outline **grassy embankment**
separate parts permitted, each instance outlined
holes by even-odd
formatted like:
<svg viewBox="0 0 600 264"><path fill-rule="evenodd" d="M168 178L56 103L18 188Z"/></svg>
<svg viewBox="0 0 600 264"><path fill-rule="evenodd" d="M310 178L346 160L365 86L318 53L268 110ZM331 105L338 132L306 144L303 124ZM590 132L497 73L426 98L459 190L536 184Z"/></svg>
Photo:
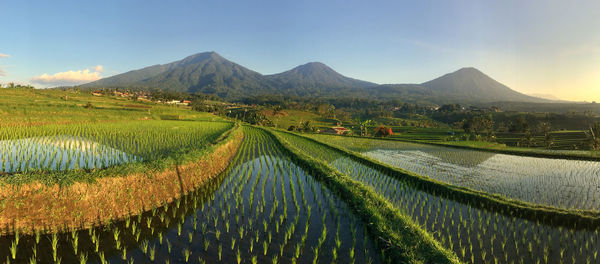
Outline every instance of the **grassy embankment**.
<svg viewBox="0 0 600 264"><path fill-rule="evenodd" d="M329 148L349 157L356 161L364 164L381 171L395 178L410 182L414 188L446 198L469 204L473 206L495 211L499 213L518 217L552 225L562 225L579 227L596 225L600 224L600 212L579 210L571 210L533 204L467 188L459 187L432 179L388 165L355 152L332 144L329 138L326 143L325 140L318 140L308 137L303 137L308 140ZM346 145L352 144L353 138L347 138ZM298 136L303 136L296 133L290 133Z"/></svg>
<svg viewBox="0 0 600 264"><path fill-rule="evenodd" d="M395 208L382 197L362 184L339 172L323 162L306 155L275 133L269 131L277 141L294 159L300 165L304 167L321 182L345 201L362 220L366 225L371 235L376 238L379 247L384 251L387 258L395 263L459 263L458 258L450 251L444 248L430 235L408 217Z"/></svg>

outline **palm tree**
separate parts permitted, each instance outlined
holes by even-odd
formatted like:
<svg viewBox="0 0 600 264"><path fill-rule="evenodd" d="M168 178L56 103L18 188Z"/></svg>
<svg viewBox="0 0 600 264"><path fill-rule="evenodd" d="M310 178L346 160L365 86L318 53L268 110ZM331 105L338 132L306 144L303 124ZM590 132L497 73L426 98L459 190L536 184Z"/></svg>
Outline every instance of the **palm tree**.
<svg viewBox="0 0 600 264"><path fill-rule="evenodd" d="M600 148L600 122L597 122L592 125L591 124L588 132L586 132L586 133L590 142L590 147L594 150L599 150Z"/></svg>
<svg viewBox="0 0 600 264"><path fill-rule="evenodd" d="M358 121L360 122L360 126L361 136L365 136L367 135L368 127L371 126L372 126L376 123L372 120L366 120L362 122Z"/></svg>

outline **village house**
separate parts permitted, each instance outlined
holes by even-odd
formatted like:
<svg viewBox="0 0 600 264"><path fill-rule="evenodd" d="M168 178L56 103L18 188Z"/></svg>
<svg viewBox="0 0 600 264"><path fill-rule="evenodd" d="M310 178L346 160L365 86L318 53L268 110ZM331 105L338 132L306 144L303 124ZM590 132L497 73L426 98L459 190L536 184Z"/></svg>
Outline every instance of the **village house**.
<svg viewBox="0 0 600 264"><path fill-rule="evenodd" d="M151 100L150 100L145 97L138 97L137 100L143 102L151 102Z"/></svg>
<svg viewBox="0 0 600 264"><path fill-rule="evenodd" d="M182 105L186 105L186 106L191 104L191 101L187 100L169 100L171 101L167 101L164 103L169 104Z"/></svg>

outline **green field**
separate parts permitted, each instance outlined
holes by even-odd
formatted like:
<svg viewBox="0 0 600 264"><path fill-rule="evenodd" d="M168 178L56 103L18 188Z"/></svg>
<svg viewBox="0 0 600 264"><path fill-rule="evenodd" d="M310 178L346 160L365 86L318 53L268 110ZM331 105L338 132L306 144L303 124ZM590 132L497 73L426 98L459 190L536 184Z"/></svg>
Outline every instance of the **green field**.
<svg viewBox="0 0 600 264"><path fill-rule="evenodd" d="M90 93L70 91L30 89L14 89L2 88L0 92L0 126L11 125L25 125L29 124L36 125L41 124L103 122L140 120L182 119L197 120L219 120L219 117L206 113L190 111L189 107L158 104L157 103L134 101L133 99L113 96L94 96Z"/></svg>
<svg viewBox="0 0 600 264"><path fill-rule="evenodd" d="M52 90L0 89L0 198L0 245L0 259L13 263L119 263L123 262L266 263L597 263L600 246L600 198L593 175L600 174L594 152L579 150L562 151L553 149L513 147L517 134L498 134L498 142L454 141L462 136L462 131L440 128L393 126L394 136L383 139L364 137L290 133L287 128L308 120L317 128L330 128L336 121L306 111L284 110L276 114L263 110L263 114L272 120L276 128L248 126L183 106L172 106L111 96L95 96L82 92ZM558 149L581 141L581 131L562 131L553 133ZM102 221L82 222L95 212Z"/></svg>
<svg viewBox="0 0 600 264"><path fill-rule="evenodd" d="M279 113L274 115L272 110L263 110L262 113L266 115L273 123L275 127L285 129L289 128L290 126L294 126L298 127L303 122L310 121L312 125L319 129L331 127L336 125L336 120L319 116L320 115L310 112L306 111L294 110L284 110Z"/></svg>

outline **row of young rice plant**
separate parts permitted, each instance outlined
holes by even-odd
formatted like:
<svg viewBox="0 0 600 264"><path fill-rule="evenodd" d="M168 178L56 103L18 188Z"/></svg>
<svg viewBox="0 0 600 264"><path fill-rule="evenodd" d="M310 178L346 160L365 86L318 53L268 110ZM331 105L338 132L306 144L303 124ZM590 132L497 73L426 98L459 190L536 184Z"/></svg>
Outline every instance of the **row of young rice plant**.
<svg viewBox="0 0 600 264"><path fill-rule="evenodd" d="M531 203L567 209L592 210L600 211L600 162L596 161L571 160L521 156L439 146L396 141L337 137L322 135L311 135L318 140L323 140L340 147L358 151L364 155L395 167L399 168L457 186L465 187ZM356 142L351 141L360 142L361 146L355 146Z"/></svg>
<svg viewBox="0 0 600 264"><path fill-rule="evenodd" d="M56 171L78 169L90 169L103 168L129 162L157 160L171 155L205 147L209 143L214 141L222 134L234 125L229 122L197 122L175 121L133 121L135 122L30 126L8 126L0 128L0 172L12 174L45 171Z"/></svg>
<svg viewBox="0 0 600 264"><path fill-rule="evenodd" d="M283 132L277 132L289 142L309 155L328 163L343 173L373 189L430 233L446 247L454 251L459 258L468 263L599 263L600 239L600 226L585 226L574 223L547 223L517 216L510 210L498 211L475 202L456 200L451 197L438 195L434 192L415 187L410 181L376 169L369 164L359 162L341 152L303 137Z"/></svg>
<svg viewBox="0 0 600 264"><path fill-rule="evenodd" d="M9 245L0 249L0 260L9 263L380 263L381 259L363 224L337 196L315 180L305 171L294 164L265 132L251 127L244 127L245 138L234 160L226 171L197 190L174 202L122 221L107 224L101 228L46 235L40 232L30 236L14 234L0 238L0 245Z"/></svg>

